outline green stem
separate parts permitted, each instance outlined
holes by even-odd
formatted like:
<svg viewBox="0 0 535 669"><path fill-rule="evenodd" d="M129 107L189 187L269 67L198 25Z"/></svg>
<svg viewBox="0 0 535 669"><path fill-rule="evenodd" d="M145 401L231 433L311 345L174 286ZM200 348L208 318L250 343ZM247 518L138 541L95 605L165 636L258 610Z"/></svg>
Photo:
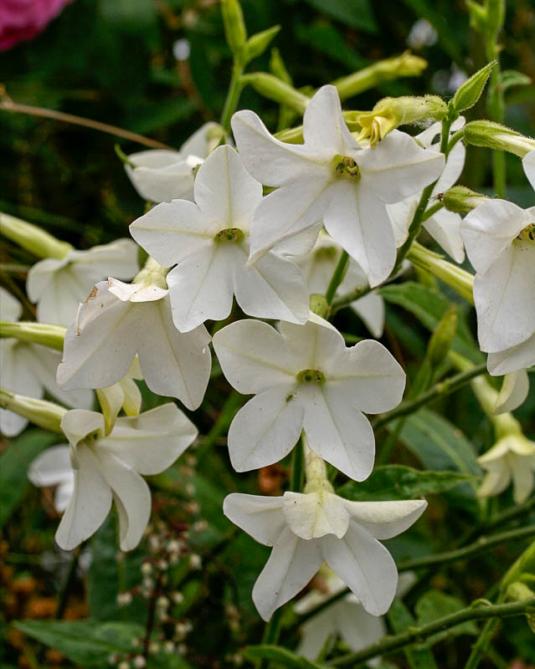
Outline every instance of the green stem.
<svg viewBox="0 0 535 669"><path fill-rule="evenodd" d="M302 437L293 450L292 454L290 488L291 491L300 492L303 490L304 480L304 451Z"/></svg>
<svg viewBox="0 0 535 669"><path fill-rule="evenodd" d="M424 220L424 215L436 181L426 187L423 191L409 227L409 230L407 238L398 251L396 262L393 270L393 274L398 272L413 243L419 234Z"/></svg>
<svg viewBox="0 0 535 669"><path fill-rule="evenodd" d="M227 399L222 408L217 419L206 436L202 438L196 452L198 463L208 453L209 453L219 437L228 429L236 412L240 407L243 402L243 397L236 392L232 392Z"/></svg>
<svg viewBox="0 0 535 669"><path fill-rule="evenodd" d="M328 286L325 296L326 301L330 306L333 302L334 297L339 286L343 280L349 263L349 254L344 250L341 255L336 266Z"/></svg>
<svg viewBox="0 0 535 669"><path fill-rule="evenodd" d="M526 601L503 604L485 604L473 605L452 614L445 616L426 625L411 628L406 631L396 635L386 637L380 641L360 651L347 654L331 661L331 667L355 667L358 663L362 663L377 656L389 654L415 642L421 643L426 639L437 633L457 626L468 621L485 620L491 620L522 615L535 611L535 598ZM475 669L467 664L465 669Z"/></svg>
<svg viewBox="0 0 535 669"><path fill-rule="evenodd" d="M271 645L276 645L279 639L281 628L282 608L278 608L273 614L271 619L265 628L262 640L262 644ZM266 669L269 665L269 660L264 659L260 662L259 669Z"/></svg>
<svg viewBox="0 0 535 669"><path fill-rule="evenodd" d="M431 218L435 213L443 208L444 208L444 204L442 202L438 201L427 209L426 210L422 218L423 222L424 222Z"/></svg>
<svg viewBox="0 0 535 669"><path fill-rule="evenodd" d="M237 108L243 85L242 81L243 65L235 61L233 65L231 79L227 95L222 112L220 123L226 133L229 133L231 128L230 124L232 116Z"/></svg>
<svg viewBox="0 0 535 669"><path fill-rule="evenodd" d="M73 552L67 572L58 597L58 605L56 611L55 618L58 620L62 619L66 610L70 594L74 583L80 555L80 547Z"/></svg>

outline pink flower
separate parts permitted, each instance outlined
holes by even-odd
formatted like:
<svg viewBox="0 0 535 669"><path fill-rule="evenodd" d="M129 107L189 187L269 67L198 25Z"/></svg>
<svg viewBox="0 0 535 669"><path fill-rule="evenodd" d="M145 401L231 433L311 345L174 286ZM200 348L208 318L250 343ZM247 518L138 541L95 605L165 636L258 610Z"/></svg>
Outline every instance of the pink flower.
<svg viewBox="0 0 535 669"><path fill-rule="evenodd" d="M45 28L48 24L71 0L0 0L0 51L5 51L22 41L31 39Z"/></svg>

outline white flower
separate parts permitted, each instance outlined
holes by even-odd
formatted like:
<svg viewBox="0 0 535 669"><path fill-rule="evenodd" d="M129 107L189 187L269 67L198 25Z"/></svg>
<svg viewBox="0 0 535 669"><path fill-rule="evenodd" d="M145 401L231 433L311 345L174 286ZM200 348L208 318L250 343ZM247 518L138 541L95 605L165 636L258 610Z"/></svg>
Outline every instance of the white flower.
<svg viewBox="0 0 535 669"><path fill-rule="evenodd" d="M314 248L310 253L304 255L298 262L304 274L309 294L325 294L342 251L341 247L333 240L321 232ZM350 306L362 320L374 337L380 337L383 332L385 316L384 301L380 295L372 292L352 302ZM367 287L367 280L359 265L351 258L345 276L338 289L338 294L343 294L355 289Z"/></svg>
<svg viewBox="0 0 535 669"><path fill-rule="evenodd" d="M378 540L387 539L397 535L412 525L423 512L427 503L421 500L386 502L351 502L337 496L325 488L316 492L301 493L287 492L282 497L266 497L236 493L228 495L224 502L224 513L237 525L262 544L274 547L271 554L253 589L253 600L262 618L268 620L276 609L284 604L301 591L325 561L358 598L367 612L377 616L387 611L395 595L398 577L396 566L389 552Z"/></svg>
<svg viewBox="0 0 535 669"><path fill-rule="evenodd" d="M522 161L524 171L531 185L535 190L535 149L525 155Z"/></svg>
<svg viewBox="0 0 535 669"><path fill-rule="evenodd" d="M375 444L373 432L368 420L361 412L378 413L391 409L400 402L405 384L405 373L385 347L373 340L364 340L347 349L342 335L325 321L316 317L302 326L281 322L278 331L265 323L252 320L238 321L218 331L214 337L213 344L223 371L232 386L241 393L257 395L239 410L230 426L228 441L232 465L238 471L247 471L277 462L290 452L304 430L311 449L349 477L360 481L368 477L373 467Z"/></svg>
<svg viewBox="0 0 535 669"><path fill-rule="evenodd" d="M257 115L250 111L240 111L233 116L232 127L241 157L250 173L265 185L278 188L262 201L255 214L251 230L251 260L255 260L272 247L281 252L305 252L301 242L299 251L295 250L295 235L303 243L303 232L307 232L308 249L312 245L322 222L329 233L361 266L373 288L387 278L395 264L396 248L392 227L385 204L397 202L417 193L440 176L444 163L444 156L436 151L423 149L407 134L395 130L374 148L362 148L350 133L343 119L338 94L334 86L324 86L311 98L304 115L304 145L281 143L271 136Z"/></svg>
<svg viewBox="0 0 535 669"><path fill-rule="evenodd" d="M28 477L32 484L39 487L49 487L56 486L54 505L57 511L60 513L64 512L71 500L74 488L74 474L71 463L70 454L70 447L62 445L48 448L33 460L28 471Z"/></svg>
<svg viewBox="0 0 535 669"><path fill-rule="evenodd" d="M93 394L87 390L67 392L59 387L56 381L56 371L61 359L61 353L39 345L10 338L0 339L0 364L2 385L6 390L40 400L46 392L70 407L88 408L92 405ZM0 321L16 322L20 317L22 310L20 303L9 293L0 286ZM0 409L0 432L6 436L16 436L27 426L28 420L10 411Z"/></svg>
<svg viewBox="0 0 535 669"><path fill-rule="evenodd" d="M262 200L262 186L246 172L236 151L227 145L214 151L199 170L194 186L195 203L179 200L158 205L130 226L131 234L157 261L166 266L178 265L167 274L174 323L180 331L189 331L207 320L223 320L231 313L233 294L244 312L252 316L300 322L304 322L308 315L308 297L300 270L291 262L269 252L253 266L247 266L249 251L249 228L255 209Z"/></svg>
<svg viewBox="0 0 535 669"><path fill-rule="evenodd" d="M95 283L111 275L124 279L131 279L138 272L137 247L131 239L121 239L109 244L94 247L86 251L70 250L63 259L49 258L39 261L29 271L27 281L27 293L31 301L37 304L37 317L40 322L68 326L74 320L78 306Z"/></svg>
<svg viewBox="0 0 535 669"><path fill-rule="evenodd" d="M127 373L123 379L105 388L97 389L96 392L101 409L105 419L106 427L106 431L109 432L121 410L128 416L136 416L140 414L142 403L142 397L141 392L134 379L143 380L143 377L137 355L133 360Z"/></svg>
<svg viewBox="0 0 535 669"><path fill-rule="evenodd" d="M138 353L142 374L149 388L159 395L177 397L189 409L196 409L202 401L209 379L211 364L208 333L203 325L187 334L179 333L172 322L168 291L156 285L126 284L111 278L97 284L80 308L77 320L67 331L62 362L58 369L57 382L65 388L103 388L114 384L126 375L134 357Z"/></svg>
<svg viewBox="0 0 535 669"><path fill-rule="evenodd" d="M535 292L535 207L524 210L512 203L497 199L489 199L480 204L466 216L463 222L462 231L468 256L476 272L474 283L474 300L477 314L479 342L482 350L489 353L502 355L508 350L509 364L505 370L498 360L494 360L491 366L501 371L494 373L506 373L527 367L535 354L535 303L533 299Z"/></svg>
<svg viewBox="0 0 535 669"><path fill-rule="evenodd" d="M461 263L464 259L464 247L460 229L462 220L460 215L441 208L423 223L423 227L435 240L456 262ZM466 150L462 142L457 142L449 154L443 171L433 189L430 202L440 194L445 192L455 184L463 170ZM409 227L417 207L420 195L408 198L404 201L386 206L394 228L398 246L404 242L408 235ZM424 148L437 148L440 140L441 123L435 123L414 138ZM464 118L460 117L452 126L452 133L464 125Z"/></svg>
<svg viewBox="0 0 535 669"><path fill-rule="evenodd" d="M520 370L509 373L504 376L501 388L497 398L495 409L496 414L513 411L524 403L529 393L529 377L525 368ZM492 375L494 368L493 366L495 354L488 355L487 368Z"/></svg>
<svg viewBox="0 0 535 669"><path fill-rule="evenodd" d="M130 550L136 547L141 539L150 516L151 502L150 490L142 476L158 474L168 468L196 438L197 430L188 418L173 404L166 404L144 413L137 417L118 418L110 434L105 433L104 417L96 412L80 410L69 411L62 420L62 428L71 446L71 460L74 476L73 493L56 533L56 541L63 550L71 550L88 538L101 526L115 501L119 519L120 546L122 550Z"/></svg>
<svg viewBox="0 0 535 669"><path fill-rule="evenodd" d="M498 495L506 489L512 481L514 492L514 499L517 504L524 502L529 496L534 486L535 466L535 443L530 441L520 433L504 435L488 452L478 458L478 462L487 473L478 491L479 497L484 497Z"/></svg>
<svg viewBox="0 0 535 669"><path fill-rule="evenodd" d="M177 198L192 199L195 169L199 166L221 139L221 128L215 123L207 123L194 133L181 147L179 151L167 150L147 150L129 155L125 169L134 186L141 197L147 201L158 202L170 201Z"/></svg>

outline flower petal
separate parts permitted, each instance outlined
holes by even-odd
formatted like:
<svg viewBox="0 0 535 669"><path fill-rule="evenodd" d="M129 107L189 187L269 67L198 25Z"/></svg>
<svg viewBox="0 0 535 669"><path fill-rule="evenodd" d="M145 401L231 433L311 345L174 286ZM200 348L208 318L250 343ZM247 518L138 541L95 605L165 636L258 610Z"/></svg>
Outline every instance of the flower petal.
<svg viewBox="0 0 535 669"><path fill-rule="evenodd" d="M39 487L45 487L58 485L66 481L72 480L74 476L70 456L70 448L66 445L60 445L48 448L44 451L33 460L28 470L28 477L32 484Z"/></svg>
<svg viewBox="0 0 535 669"><path fill-rule="evenodd" d="M221 134L222 128L216 123L212 122L208 122L204 124L187 139L182 145L179 152L184 156L195 156L203 159L208 156L212 142L213 137Z"/></svg>
<svg viewBox="0 0 535 669"><path fill-rule="evenodd" d="M283 498L236 493L231 493L224 498L223 509L224 513L232 522L250 535L258 542L272 547L286 527L285 517L282 511Z"/></svg>
<svg viewBox="0 0 535 669"><path fill-rule="evenodd" d="M392 538L405 531L420 517L427 507L427 502L422 500L387 501L367 502L353 502L345 500L345 507L350 514L352 519L360 526L364 528L374 537L381 540Z"/></svg>
<svg viewBox="0 0 535 669"><path fill-rule="evenodd" d="M314 492L305 494L286 491L284 495L284 504L283 508L285 519L292 532L301 538L307 540L319 538L327 534L333 534L339 538L343 537L347 531L349 523L349 515L344 505L345 500L332 493L324 492L318 493Z"/></svg>
<svg viewBox="0 0 535 669"><path fill-rule="evenodd" d="M521 406L528 396L530 384L528 375L526 369L524 369L505 375L497 400L495 410L496 414L510 412Z"/></svg>
<svg viewBox="0 0 535 669"><path fill-rule="evenodd" d="M346 584L358 598L367 612L375 616L383 615L389 608L395 595L398 577L395 563L387 549L372 536L369 532L352 521L348 531L343 539L338 539L330 534L319 540L323 557L332 569Z"/></svg>
<svg viewBox="0 0 535 669"><path fill-rule="evenodd" d="M488 354L487 367L490 374L494 376L499 376L530 368L535 365L535 333L534 335L518 345L495 353Z"/></svg>
<svg viewBox="0 0 535 669"><path fill-rule="evenodd" d="M58 527L55 538L58 545L64 550L71 550L90 537L102 524L110 511L112 502L112 494L109 486L104 479L100 471L98 462L89 448L83 447L77 449L76 457L77 464L74 470L74 492Z"/></svg>
<svg viewBox="0 0 535 669"><path fill-rule="evenodd" d="M246 319L231 324L218 331L213 337L213 346L224 374L231 385L242 394L251 394L260 392L274 386L286 386L290 388L295 381L295 373L300 368L295 368L283 337L272 327L265 323L250 319Z"/></svg>
<svg viewBox="0 0 535 669"><path fill-rule="evenodd" d="M302 590L318 570L322 562L322 558L316 541L303 541L293 534L290 530L286 528L279 537L264 568L255 583L252 594L255 605L264 620L269 620L276 609L283 605Z"/></svg>
<svg viewBox="0 0 535 669"><path fill-rule="evenodd" d="M301 433L303 421L303 407L288 392L285 388L279 386L262 392L249 401L236 414L229 429L228 438L229 453L233 468L239 472L248 471L272 464L286 456L297 442Z"/></svg>
<svg viewBox="0 0 535 669"><path fill-rule="evenodd" d="M195 163L187 160L187 156L176 151L166 150L149 150L128 155L128 159L135 166L125 165L126 172L139 195L145 200L155 202L164 202L179 198L191 199L193 188Z"/></svg>
<svg viewBox="0 0 535 669"><path fill-rule="evenodd" d="M74 409L66 412L61 421L61 428L71 445L75 447L90 435L103 435L105 431L105 423L102 414L92 411L80 409Z"/></svg>
<svg viewBox="0 0 535 669"><path fill-rule="evenodd" d="M535 190L535 150L525 155L522 161L523 168L526 175L531 185Z"/></svg>
<svg viewBox="0 0 535 669"><path fill-rule="evenodd" d="M316 92L308 104L304 114L303 123L303 133L305 146L317 151L320 156L324 154L327 161L337 155L346 155L352 151L358 150L359 146L349 131L343 117L339 95L335 85L324 85Z"/></svg>
<svg viewBox="0 0 535 669"><path fill-rule="evenodd" d="M463 263L465 254L463 238L461 234L461 229L462 219L458 214L444 210L438 210L432 217L425 221L423 226L426 230L449 255L458 263Z"/></svg>
<svg viewBox="0 0 535 669"><path fill-rule="evenodd" d="M0 320L5 321L14 322L18 321L22 312L22 306L18 300L14 297L7 290L0 286Z"/></svg>
<svg viewBox="0 0 535 669"><path fill-rule="evenodd" d="M513 484L513 496L516 504L521 504L527 500L533 489L535 480L534 472L535 466L535 456L522 457L521 455L513 458L511 463Z"/></svg>
<svg viewBox="0 0 535 669"><path fill-rule="evenodd" d="M371 293L351 303L351 307L362 320L372 335L377 338L381 337L383 333L385 320L385 307L383 298L379 294Z"/></svg>

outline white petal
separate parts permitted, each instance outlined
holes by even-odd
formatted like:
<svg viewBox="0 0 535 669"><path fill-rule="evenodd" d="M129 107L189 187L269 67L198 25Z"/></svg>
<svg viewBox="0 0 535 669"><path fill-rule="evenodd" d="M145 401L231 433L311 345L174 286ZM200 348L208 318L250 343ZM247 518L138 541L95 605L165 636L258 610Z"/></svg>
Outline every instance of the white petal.
<svg viewBox="0 0 535 669"><path fill-rule="evenodd" d="M406 376L403 369L388 350L378 342L368 339L359 342L352 347L331 358L323 368L327 375L329 389L348 404L366 413L379 413L390 410L399 404L402 398L405 386Z"/></svg>
<svg viewBox="0 0 535 669"><path fill-rule="evenodd" d="M457 142L448 155L444 169L433 190L433 195L443 193L453 186L456 183L460 176L464 167L466 153L466 149L463 142Z"/></svg>
<svg viewBox="0 0 535 669"><path fill-rule="evenodd" d="M108 289L109 293L115 296L122 302L147 302L160 300L168 294L168 290L156 285L147 285L143 283L125 283L109 276L108 281Z"/></svg>
<svg viewBox="0 0 535 669"><path fill-rule="evenodd" d="M346 584L358 598L367 612L375 616L383 615L389 608L395 595L397 583L397 571L395 563L387 549L364 529L358 526L355 522L351 522L349 530L343 539L338 539L331 535L326 536L319 540L323 556L331 568Z"/></svg>
<svg viewBox="0 0 535 669"><path fill-rule="evenodd" d="M71 480L62 483L57 486L54 498L54 507L58 513L64 513L67 508L74 493L74 474L72 474Z"/></svg>
<svg viewBox="0 0 535 669"><path fill-rule="evenodd" d="M527 500L533 489L535 479L533 470L535 467L535 456L527 457L520 457L516 456L512 461L513 496L516 504L521 504Z"/></svg>
<svg viewBox="0 0 535 669"><path fill-rule="evenodd" d="M339 630L337 624L337 620L332 610L338 605L334 604L318 614L301 626L301 640L297 650L299 655L312 661L316 659L320 653L325 643L329 637L337 635Z"/></svg>
<svg viewBox="0 0 535 669"><path fill-rule="evenodd" d="M334 186L335 190L324 220L327 231L349 254L362 268L372 287L378 285L388 277L394 266L396 258L396 244L390 219L384 203L379 200L364 182L355 185L349 182L341 181Z"/></svg>
<svg viewBox="0 0 535 669"><path fill-rule="evenodd" d="M359 146L349 131L342 115L342 110L337 89L331 85L325 85L318 90L308 104L304 114L303 125L304 144L320 154L325 154L327 160L337 155L346 155L351 151L357 150Z"/></svg>
<svg viewBox="0 0 535 669"><path fill-rule="evenodd" d="M256 114L248 110L236 112L232 119L232 129L240 155L248 171L259 181L265 185L276 187L301 179L308 179L322 174L327 177L330 167L317 162L318 156L306 146L281 142L273 137Z"/></svg>
<svg viewBox="0 0 535 669"><path fill-rule="evenodd" d="M14 297L7 290L0 286L0 320L5 321L14 322L18 321L22 312L22 306L18 300Z"/></svg>
<svg viewBox="0 0 535 669"><path fill-rule="evenodd" d="M103 436L105 430L104 421L102 414L92 411L78 409L74 409L67 412L63 417L61 421L61 428L67 438L72 446L76 446L87 437L91 435Z"/></svg>
<svg viewBox="0 0 535 669"><path fill-rule="evenodd" d="M283 321L279 322L279 330L283 337L289 352L293 373L306 369L312 369L327 370L332 361L347 351L343 337L333 325L311 313L309 319L304 325L293 324Z"/></svg>
<svg viewBox="0 0 535 669"><path fill-rule="evenodd" d="M226 326L214 334L213 345L225 377L234 388L243 394L257 393L272 387L281 385L289 388L295 383L295 374L297 370L292 360L283 337L272 327L265 323L249 319L245 319Z"/></svg>
<svg viewBox="0 0 535 669"><path fill-rule="evenodd" d="M511 480L511 473L505 465L500 463L500 465L496 467L485 467L488 471L483 480L477 492L477 496L481 498L498 495L507 488Z"/></svg>
<svg viewBox="0 0 535 669"><path fill-rule="evenodd" d="M250 535L258 542L268 546L272 546L286 527L285 517L282 511L283 497L273 497L253 495L238 493L232 493L226 496L223 505L223 510L225 514L232 522Z"/></svg>
<svg viewBox="0 0 535 669"><path fill-rule="evenodd" d="M236 414L229 429L228 438L229 454L233 468L238 472L247 471L270 465L280 460L287 455L299 439L303 423L303 407L288 392L285 388L276 387L264 391L250 400Z"/></svg>
<svg viewBox="0 0 535 669"><path fill-rule="evenodd" d="M474 299L478 320L478 334L481 350L489 352L498 352L522 343L535 333L535 308L533 308L532 298L535 288L535 247L529 242L516 241L483 275L477 274L474 280Z"/></svg>
<svg viewBox="0 0 535 669"><path fill-rule="evenodd" d="M86 251L75 251L70 254L78 269L83 271L83 275L87 282L86 292L98 281L112 275L120 279L131 279L138 271L138 250L136 244L130 239L119 239L108 244L95 246Z"/></svg>
<svg viewBox="0 0 535 669"><path fill-rule="evenodd" d="M535 365L535 333L534 335L518 345L496 353L489 354L487 362L487 367L491 375L499 376L530 368Z"/></svg>
<svg viewBox="0 0 535 669"><path fill-rule="evenodd" d="M286 491L284 495L284 504L283 509L287 524L294 534L305 540L316 539L328 534L333 534L339 538L343 537L347 531L349 524L349 515L345 508L345 500L332 493L323 491L319 493L314 492L305 494Z"/></svg>
<svg viewBox="0 0 535 669"><path fill-rule="evenodd" d="M221 128L217 123L209 122L204 124L187 139L182 145L179 152L184 156L196 156L203 159L207 157L214 138L221 135Z"/></svg>
<svg viewBox="0 0 535 669"><path fill-rule="evenodd" d="M133 470L125 466L113 456L109 454L97 445L95 452L101 468L101 473L112 490L119 517L120 548L125 551L131 550L137 546L141 540L145 529L149 521L151 509L151 497L149 487L142 477Z"/></svg>
<svg viewBox="0 0 535 669"><path fill-rule="evenodd" d="M468 257L476 272L483 274L499 259L506 250L510 248L512 242L517 236L531 221L529 210L525 211L513 203L504 200L490 199L481 203L464 218L461 227L461 231Z"/></svg>
<svg viewBox="0 0 535 669"><path fill-rule="evenodd" d="M218 244L211 241L206 247L184 259L167 276L174 322L176 327L183 332L187 332L197 327L207 320L225 320L231 312L233 299L233 262L241 262L241 256L233 244Z"/></svg>
<svg viewBox="0 0 535 669"><path fill-rule="evenodd" d="M334 614L336 616L337 628L343 640L352 651L356 652L378 641L385 636L387 632L383 618L368 614L361 605L354 602L341 601L336 606Z"/></svg>
<svg viewBox="0 0 535 669"><path fill-rule="evenodd" d="M396 246L398 248L405 242L408 236L409 228L414 216L419 201L419 197L410 197L400 202L386 205L386 209L392 225Z"/></svg>
<svg viewBox="0 0 535 669"><path fill-rule="evenodd" d="M521 370L508 374L504 378L497 400L495 411L496 414L510 412L521 406L528 396L530 384L528 375L526 370Z"/></svg>
<svg viewBox="0 0 535 669"><path fill-rule="evenodd" d="M143 318L137 325L143 336L139 341L138 352L141 367L145 381L151 390L158 395L176 397L190 410L198 408L202 401L208 384L211 367L211 353L208 345L210 338L203 325L187 333L179 333L172 322L171 309L168 298L157 302L146 303L142 308L150 307L152 311L142 313ZM152 325L147 330L147 323Z"/></svg>
<svg viewBox="0 0 535 669"><path fill-rule="evenodd" d="M194 190L195 200L207 220L218 222L222 228L238 228L242 230L249 230L254 211L262 199L262 186L246 170L236 151L228 145L218 147L200 168L195 181Z"/></svg>
<svg viewBox="0 0 535 669"><path fill-rule="evenodd" d="M377 338L381 337L383 333L385 320L385 307L383 299L379 294L371 293L351 303L351 307L362 320L372 335Z"/></svg>
<svg viewBox="0 0 535 669"><path fill-rule="evenodd" d="M265 566L258 578L253 589L252 598L262 618L266 621L270 619L274 611L300 592L320 567L322 560L316 541L303 541L296 536L287 528L279 537Z"/></svg>
<svg viewBox="0 0 535 669"><path fill-rule="evenodd" d="M277 252L286 252L284 244L287 242L291 245L296 236L313 227L317 228L324 215L332 194L332 183L329 176L319 175L281 187L264 198L256 210L251 228L250 243L251 257L249 261L253 262L277 244Z"/></svg>
<svg viewBox="0 0 535 669"><path fill-rule="evenodd" d="M361 177L362 190L370 190L376 198L385 203L395 203L418 193L426 186L439 178L444 168L444 155L432 149L422 149L413 138L406 133L395 130L374 147L362 151L357 158L357 162L361 170Z"/></svg>
<svg viewBox="0 0 535 669"><path fill-rule="evenodd" d="M37 399L40 399L43 395L43 387L38 375L35 373L34 364L34 356L32 352L32 345L25 342L20 342L13 339L0 339L0 359L1 379L2 387L10 391Z"/></svg>
<svg viewBox="0 0 535 669"><path fill-rule="evenodd" d="M125 169L132 183L141 197L146 200L154 202L162 202L180 198L191 199L193 188L195 164L186 160L187 156L175 151L165 150L150 150L131 154L128 158L136 167L126 165Z"/></svg>
<svg viewBox="0 0 535 669"><path fill-rule="evenodd" d="M334 397L326 384L321 390L316 388L299 388L299 399L305 407L304 428L311 449L350 478L359 481L365 480L372 472L375 452L375 441L373 431L367 418L351 406L349 398L336 395Z"/></svg>
<svg viewBox="0 0 535 669"><path fill-rule="evenodd" d="M28 477L33 485L40 487L54 486L66 481L73 479L73 470L71 464L69 447L65 445L59 445L45 450L33 460L28 470Z"/></svg>
<svg viewBox="0 0 535 669"><path fill-rule="evenodd" d="M99 440L99 448L113 454L117 459L142 475L155 475L167 469L186 449L195 439L198 433L194 425L178 408L175 404L168 403L134 417L124 417L117 419L111 434Z"/></svg>
<svg viewBox="0 0 535 669"><path fill-rule="evenodd" d="M57 544L64 550L71 550L88 538L101 526L110 511L112 502L112 492L101 474L97 460L89 448L83 446L78 449L76 454L77 466L74 472L74 491L68 506L61 520L55 536Z"/></svg>
<svg viewBox="0 0 535 669"><path fill-rule="evenodd" d="M70 255L69 253L64 259L58 259L48 258L38 262L33 265L28 273L26 285L26 289L29 299L33 302L39 301L49 286L55 273L68 264Z"/></svg>
<svg viewBox="0 0 535 669"><path fill-rule="evenodd" d="M522 161L524 171L531 185L535 190L535 150L525 155Z"/></svg>
<svg viewBox="0 0 535 669"><path fill-rule="evenodd" d="M405 531L420 517L427 507L427 502L423 500L416 500L365 502L353 502L344 500L345 506L352 518L359 526L363 527L374 537L381 540L392 538Z"/></svg>
<svg viewBox="0 0 535 669"><path fill-rule="evenodd" d="M258 259L252 266L247 266L247 253L242 249L243 253L242 263L236 262L233 267L234 273L234 290L238 304L246 314L262 318L285 320L291 322L303 323L307 320L309 312L309 301L302 274L298 267L290 261L279 257L273 253L269 253Z"/></svg>
<svg viewBox="0 0 535 669"><path fill-rule="evenodd" d="M219 229L216 223L207 220L194 203L183 200L177 200L167 203L165 202L154 207L148 212L134 221L130 226L130 232L135 241L160 263L165 266L171 266L182 261L191 255L210 247L214 236Z"/></svg>
<svg viewBox="0 0 535 669"><path fill-rule="evenodd" d="M458 263L463 263L465 254L464 251L464 244L461 232L461 227L462 221L461 217L457 214L443 209L438 211L424 223L424 228L451 257Z"/></svg>

